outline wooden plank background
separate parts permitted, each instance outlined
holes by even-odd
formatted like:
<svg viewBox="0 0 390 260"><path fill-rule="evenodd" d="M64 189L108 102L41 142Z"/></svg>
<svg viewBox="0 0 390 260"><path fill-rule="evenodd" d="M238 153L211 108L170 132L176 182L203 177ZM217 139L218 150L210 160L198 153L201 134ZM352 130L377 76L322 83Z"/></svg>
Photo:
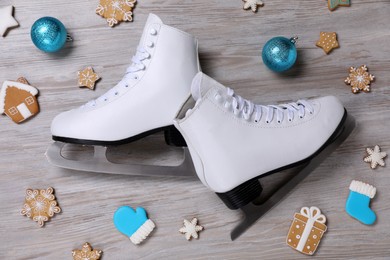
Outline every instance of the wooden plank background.
<svg viewBox="0 0 390 260"><path fill-rule="evenodd" d="M285 238L294 213L304 206L318 206L328 218L328 230L315 257L319 259L390 259L390 173L388 167L372 170L361 160L365 155L365 148L379 144L384 151L390 152L390 26L390 2L386 0L352 0L352 7L342 7L333 12L328 11L325 0L307 1L264 0L265 5L257 14L242 10L242 0L169 0L139 1L134 12L134 21L111 28L94 11L99 1L53 0L28 1L16 0L2 0L0 6L13 4L20 27L9 31L8 35L0 40L0 82L24 76L40 90L40 114L24 124L16 125L3 115L0 120L0 259L71 259L71 250L80 247L86 241L103 250L105 259L299 259L306 258L285 244ZM157 14L168 24L191 33L199 39L201 64L205 72L244 96L262 104L274 103L278 101L325 95L337 95L357 121L357 128L347 141L318 168L287 198L236 241L230 241L229 234L241 216L239 212L228 210L219 199L196 179L135 177L75 172L56 168L46 161L44 154L51 141L50 124L56 114L80 105L104 93L120 80L136 48L147 16L151 12ZM113 214L120 205L144 206L158 227L146 243L137 247L115 230L112 221ZM29 32L34 20L44 16L54 16L61 20L74 38L74 42L59 53L45 54L36 49L31 42ZM261 49L267 40L278 35L298 37L299 59L295 68L284 74L274 74L264 66L261 59ZM44 188L53 186L63 211L42 228L19 213L23 203L26 188ZM344 208L350 182L354 179L365 181L377 187L378 193L371 206L378 216L378 222L372 226L364 226L346 214ZM158 136L122 150L134 159L141 159L147 162L172 162L178 155L171 152L164 156L164 148ZM372 93L354 95L343 82L350 66L359 66L366 63L376 80L372 85ZM88 65L93 66L102 78L95 91L77 88L76 72ZM197 216L205 229L198 240L188 242L178 231L182 224L182 219ZM328 55L314 45L321 31L337 31L341 47ZM158 155L148 156L151 148Z"/></svg>

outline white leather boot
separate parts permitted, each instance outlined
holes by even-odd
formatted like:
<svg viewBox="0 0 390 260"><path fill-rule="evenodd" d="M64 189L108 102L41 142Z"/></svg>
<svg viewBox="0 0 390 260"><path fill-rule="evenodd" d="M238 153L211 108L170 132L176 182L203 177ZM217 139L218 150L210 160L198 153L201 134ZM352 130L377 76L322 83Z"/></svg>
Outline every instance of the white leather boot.
<svg viewBox="0 0 390 260"><path fill-rule="evenodd" d="M51 129L53 140L69 143L96 145L116 145L130 142L160 130L176 130L172 125L173 119L190 94L190 88L192 79L200 69L198 59L197 40L191 35L164 24L156 15L150 14L146 23L139 45L130 65L121 81L104 95L78 108L59 114L52 122Z"/></svg>
<svg viewBox="0 0 390 260"><path fill-rule="evenodd" d="M179 113L174 123L186 141L198 176L205 186L217 193L229 208L234 209L241 208L258 197L262 190L258 179L262 176L267 175L311 159L329 143L331 137L342 125L346 117L346 111L338 99L331 96L280 105L257 105L236 95L233 91L200 72L194 78L192 84L192 97L188 99Z"/></svg>

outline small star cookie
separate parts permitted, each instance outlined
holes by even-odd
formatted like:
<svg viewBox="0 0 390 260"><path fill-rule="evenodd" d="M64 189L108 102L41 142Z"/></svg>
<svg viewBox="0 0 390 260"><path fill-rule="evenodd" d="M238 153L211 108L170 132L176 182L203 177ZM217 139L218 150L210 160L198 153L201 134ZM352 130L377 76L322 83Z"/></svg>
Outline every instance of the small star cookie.
<svg viewBox="0 0 390 260"><path fill-rule="evenodd" d="M101 78L94 72L92 67L88 67L83 70L78 72L79 81L78 79L79 88L80 87L86 87L92 90L95 88L95 82L99 80Z"/></svg>
<svg viewBox="0 0 390 260"><path fill-rule="evenodd" d="M92 250L92 248L88 242L86 242L83 246L81 250L73 250L72 252L73 260L99 260L101 256L102 252L101 250L97 249Z"/></svg>
<svg viewBox="0 0 390 260"><path fill-rule="evenodd" d="M385 166L384 158L388 155L387 154L386 152L382 152L381 153L380 148L377 144L374 148L375 149L367 148L366 147L366 152L370 155L364 158L364 162L370 163L371 168L374 169L379 165L383 167Z"/></svg>
<svg viewBox="0 0 390 260"><path fill-rule="evenodd" d="M242 0L245 2L243 8L244 10L248 10L250 7L251 9L254 13L257 11L258 6L262 7L263 5L264 7L264 3L262 1L258 0Z"/></svg>
<svg viewBox="0 0 390 260"><path fill-rule="evenodd" d="M181 233L185 234L186 239L189 241L192 237L197 239L198 237L198 232L202 231L204 229L202 226L198 225L197 224L198 221L197 218L193 218L191 221L191 222L185 219L184 220L184 226L178 231Z"/></svg>
<svg viewBox="0 0 390 260"><path fill-rule="evenodd" d="M100 3L96 9L96 13L106 19L110 27L112 27L122 21L131 21L133 20L132 15L133 15L132 11L136 2L136 0L100 0Z"/></svg>
<svg viewBox="0 0 390 260"><path fill-rule="evenodd" d="M320 34L320 38L316 43L316 45L324 50L326 54L329 54L334 48L338 48L339 46L337 39L337 35L336 32L321 32Z"/></svg>
<svg viewBox="0 0 390 260"><path fill-rule="evenodd" d="M334 11L337 7L342 6L348 6L346 7L350 6L350 0L328 0L328 8L330 11Z"/></svg>
<svg viewBox="0 0 390 260"><path fill-rule="evenodd" d="M50 187L46 189L38 190L27 189L26 192L25 202L21 211L21 215L25 215L38 223L40 227L43 227L45 222L49 220L56 213L61 213L61 208L57 204L57 202L53 193L55 191Z"/></svg>
<svg viewBox="0 0 390 260"><path fill-rule="evenodd" d="M5 34L8 29L15 27L19 25L15 18L13 16L13 8L15 8L11 5L7 6L0 8L0 35L4 37Z"/></svg>
<svg viewBox="0 0 390 260"><path fill-rule="evenodd" d="M351 85L352 91L355 94L361 92L359 91L370 92L370 83L374 80L374 76L368 73L368 68L365 66L367 65L363 65L357 68L351 67L349 71L349 78L348 76L345 80L346 85Z"/></svg>

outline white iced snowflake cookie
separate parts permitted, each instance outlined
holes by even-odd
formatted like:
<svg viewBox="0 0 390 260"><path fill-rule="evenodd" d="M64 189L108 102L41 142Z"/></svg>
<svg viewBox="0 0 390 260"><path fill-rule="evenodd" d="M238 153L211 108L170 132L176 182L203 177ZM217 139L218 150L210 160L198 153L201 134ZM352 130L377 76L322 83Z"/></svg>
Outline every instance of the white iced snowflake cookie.
<svg viewBox="0 0 390 260"><path fill-rule="evenodd" d="M259 5L260 6L262 7L265 4L260 0L242 0L245 2L243 8L244 10L248 10L249 8L254 12L256 12Z"/></svg>
<svg viewBox="0 0 390 260"><path fill-rule="evenodd" d="M375 149L367 148L366 147L366 151L368 155L368 156L364 158L364 162L370 163L370 167L373 169L374 169L379 165L383 167L385 166L384 158L388 155L387 154L386 152L381 152L380 148L377 144L374 148Z"/></svg>
<svg viewBox="0 0 390 260"><path fill-rule="evenodd" d="M186 239L189 241L192 237L197 239L198 237L198 232L202 231L204 228L203 226L197 225L198 220L196 219L198 218L193 218L191 221L191 222L186 219L184 219L184 226L178 231L181 233L185 234Z"/></svg>

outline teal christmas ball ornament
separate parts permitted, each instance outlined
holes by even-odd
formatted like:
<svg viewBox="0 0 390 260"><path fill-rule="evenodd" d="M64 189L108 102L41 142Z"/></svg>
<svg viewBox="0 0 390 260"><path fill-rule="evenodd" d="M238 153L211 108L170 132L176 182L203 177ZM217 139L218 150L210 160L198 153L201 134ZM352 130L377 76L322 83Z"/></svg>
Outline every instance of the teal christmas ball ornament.
<svg viewBox="0 0 390 260"><path fill-rule="evenodd" d="M62 22L55 18L51 17L42 17L33 24L31 28L31 38L35 46L39 49L45 52L56 52L60 50L64 45L67 39L67 31L65 27Z"/></svg>
<svg viewBox="0 0 390 260"><path fill-rule="evenodd" d="M278 72L282 72L287 70L291 68L295 64L297 57L297 50L295 46L296 40L299 38L295 37L290 39L284 37L278 36L280 37L275 37L269 40L264 46L262 52L262 58L264 63L267 67L273 71Z"/></svg>

